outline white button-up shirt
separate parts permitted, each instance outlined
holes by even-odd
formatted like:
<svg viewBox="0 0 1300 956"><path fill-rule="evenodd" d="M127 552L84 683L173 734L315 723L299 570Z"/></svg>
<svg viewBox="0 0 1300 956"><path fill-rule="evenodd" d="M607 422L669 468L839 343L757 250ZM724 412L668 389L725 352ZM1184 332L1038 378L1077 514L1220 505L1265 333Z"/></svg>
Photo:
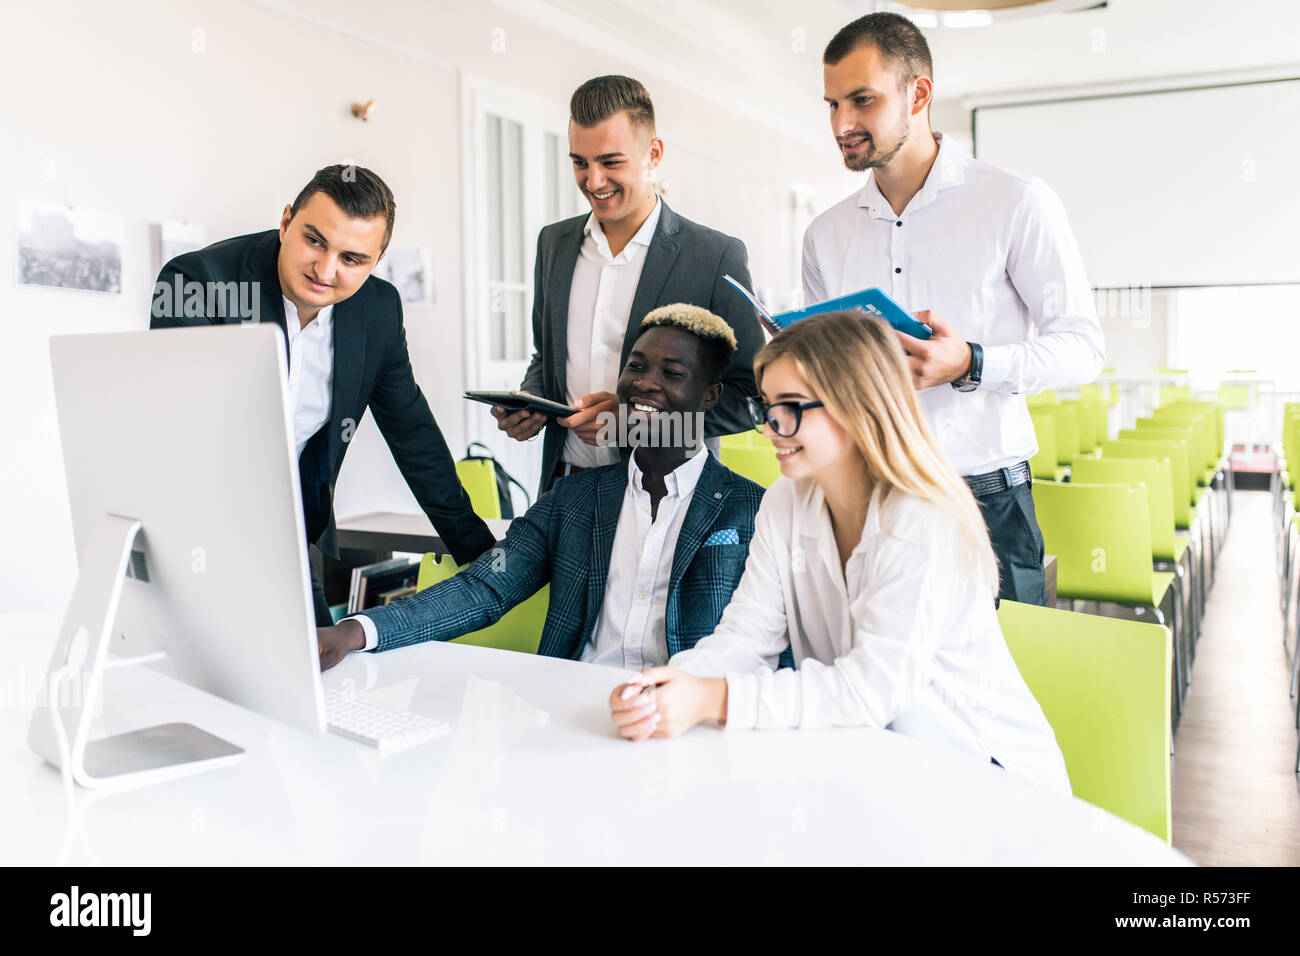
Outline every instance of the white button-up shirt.
<svg viewBox="0 0 1300 956"><path fill-rule="evenodd" d="M1050 788L1069 793L1068 775L1053 731L1017 669L1000 630L991 588L966 561L953 519L937 506L900 492L873 495L860 540L842 569L823 492L814 481L781 478L768 489L758 512L744 575L715 632L669 662L699 676L726 676L728 688L727 729L853 726L876 726L943 744L1029 777ZM778 655L790 645L797 670L777 670Z"/></svg>
<svg viewBox="0 0 1300 956"><path fill-rule="evenodd" d="M665 477L666 492L652 518L650 493L643 487L644 476L633 455L629 461L629 479L618 521L602 605L590 640L581 657L585 662L636 670L667 663L666 612L672 564L681 528L709 452L701 445L697 452Z"/></svg>
<svg viewBox="0 0 1300 956"><path fill-rule="evenodd" d="M981 387L961 394L947 384L924 389L918 397L940 445L960 474L982 474L1028 460L1038 449L1023 394L1091 382L1102 369L1105 345L1079 250L1060 200L1041 180L1005 171L962 154L952 141L935 132L940 149L924 184L900 215L895 214L870 173L864 188L816 217L805 232L803 248L803 288L807 305L877 286L911 313L929 309L948 322L962 339L982 345L984 353Z"/></svg>
<svg viewBox="0 0 1300 956"><path fill-rule="evenodd" d="M621 372L620 360L633 302L650 244L661 214L662 201L657 199L653 211L618 256L612 255L607 238L593 213L588 219L571 283L567 326L566 401L569 405L584 395L602 391L614 392ZM585 468L607 465L619 460L618 448L589 445L571 430L566 437L563 458L568 463Z"/></svg>
<svg viewBox="0 0 1300 956"><path fill-rule="evenodd" d="M303 328L296 307L292 301L283 297L289 360L288 385L291 403L296 455L300 457L307 442L329 420L331 411L333 366L332 305L322 308L314 319Z"/></svg>

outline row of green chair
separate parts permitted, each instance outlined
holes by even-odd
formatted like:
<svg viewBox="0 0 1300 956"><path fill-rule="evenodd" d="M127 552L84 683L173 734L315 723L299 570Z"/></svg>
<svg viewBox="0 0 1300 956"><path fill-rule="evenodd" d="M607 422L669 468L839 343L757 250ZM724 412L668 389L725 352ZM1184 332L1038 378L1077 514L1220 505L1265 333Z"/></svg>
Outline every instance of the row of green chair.
<svg viewBox="0 0 1300 956"><path fill-rule="evenodd" d="M1152 540L1153 520L1147 485L1157 483L1161 469L1155 460L1145 459L1143 467L1127 467L1123 461L1094 467L1081 457L1077 464L1101 477L1125 477L1110 483L1088 483L1075 479L1068 483L1034 482L1032 487L1035 509L1047 552L1056 557L1057 600L1092 602L1131 607L1141 616L1149 612L1160 626L1170 626L1173 650L1171 664L1173 671L1172 719L1176 725L1182 713L1184 691L1189 681L1192 643L1188 635L1189 627L1180 620L1180 611L1188 606L1178 573L1157 569Z"/></svg>
<svg viewBox="0 0 1300 956"><path fill-rule="evenodd" d="M1222 410L1214 403L1174 402L1111 440L1102 441L1093 454L1075 454L1065 483L1058 445L1051 470L1041 458L1034 469L1034 497L1048 552L1057 555L1058 596L1063 600L1105 601L1150 611L1163 621L1162 601L1171 601L1175 673L1174 720L1178 721L1199 638L1215 552L1225 536L1229 510L1226 501L1216 517L1215 499L1230 499L1230 486L1219 485L1228 460L1223 452ZM1040 442L1050 454L1056 426L1063 421L1068 435L1071 413L1041 403L1030 408ZM1145 536L1135 532L1135 521L1145 526Z"/></svg>

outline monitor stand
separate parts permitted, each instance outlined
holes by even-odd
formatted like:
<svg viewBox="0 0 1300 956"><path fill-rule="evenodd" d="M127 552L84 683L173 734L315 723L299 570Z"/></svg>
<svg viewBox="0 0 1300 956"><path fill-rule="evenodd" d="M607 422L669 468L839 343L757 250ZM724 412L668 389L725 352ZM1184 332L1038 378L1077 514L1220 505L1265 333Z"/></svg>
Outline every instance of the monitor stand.
<svg viewBox="0 0 1300 956"><path fill-rule="evenodd" d="M91 740L90 725L103 694L103 674L132 546L141 527L140 520L107 514L82 554L78 578L51 660L45 705L35 707L27 738L33 750L54 766L68 770L76 783L88 788L136 786L223 766L243 757L243 749L187 723L170 723Z"/></svg>

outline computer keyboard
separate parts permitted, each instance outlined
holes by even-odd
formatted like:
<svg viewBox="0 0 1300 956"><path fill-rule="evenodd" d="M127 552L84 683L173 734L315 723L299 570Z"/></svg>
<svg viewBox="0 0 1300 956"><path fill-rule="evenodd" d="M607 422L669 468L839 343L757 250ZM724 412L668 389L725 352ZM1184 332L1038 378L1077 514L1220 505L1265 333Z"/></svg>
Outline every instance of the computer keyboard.
<svg viewBox="0 0 1300 956"><path fill-rule="evenodd" d="M361 697L355 691L324 687L324 693L328 730L334 733L376 749L383 754L397 752L450 733L450 724L424 716L395 708Z"/></svg>

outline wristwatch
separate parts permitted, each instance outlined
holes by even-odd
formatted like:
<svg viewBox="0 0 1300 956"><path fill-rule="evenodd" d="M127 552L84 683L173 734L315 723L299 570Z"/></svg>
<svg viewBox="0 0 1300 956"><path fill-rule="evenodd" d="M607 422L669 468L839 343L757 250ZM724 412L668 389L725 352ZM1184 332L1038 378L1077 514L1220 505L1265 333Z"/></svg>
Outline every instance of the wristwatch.
<svg viewBox="0 0 1300 956"><path fill-rule="evenodd" d="M964 376L952 382L952 387L960 392L972 392L980 385L982 378L983 350L980 344L967 342L971 350L971 364Z"/></svg>

